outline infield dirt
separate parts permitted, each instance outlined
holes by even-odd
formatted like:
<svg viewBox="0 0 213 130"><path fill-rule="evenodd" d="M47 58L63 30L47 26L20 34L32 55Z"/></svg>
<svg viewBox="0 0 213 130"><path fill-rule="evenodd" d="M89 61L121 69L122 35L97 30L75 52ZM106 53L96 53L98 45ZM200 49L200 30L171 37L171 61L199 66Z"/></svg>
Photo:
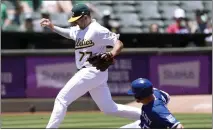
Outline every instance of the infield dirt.
<svg viewBox="0 0 213 130"><path fill-rule="evenodd" d="M189 96L183 95L179 96L172 96L170 97L170 101L168 105L169 110L173 113L212 113L212 95L191 95ZM6 112L4 113L0 113L3 115L28 115L33 113L25 112ZM134 102L130 102L132 103L125 104L127 105L136 107L141 108L142 104L141 104ZM34 114L51 114L51 111L46 111L48 112L37 112ZM86 111L86 112L90 113L94 112L96 113L101 111ZM74 111L74 113L75 113L80 112L78 113L85 112L85 111ZM73 113L69 111L68 113Z"/></svg>
<svg viewBox="0 0 213 130"><path fill-rule="evenodd" d="M169 110L174 113L212 113L212 95L182 95L180 96L172 96L170 97L170 101L168 105ZM135 102L130 102L132 103L128 103L128 105L137 107L141 107L143 105Z"/></svg>

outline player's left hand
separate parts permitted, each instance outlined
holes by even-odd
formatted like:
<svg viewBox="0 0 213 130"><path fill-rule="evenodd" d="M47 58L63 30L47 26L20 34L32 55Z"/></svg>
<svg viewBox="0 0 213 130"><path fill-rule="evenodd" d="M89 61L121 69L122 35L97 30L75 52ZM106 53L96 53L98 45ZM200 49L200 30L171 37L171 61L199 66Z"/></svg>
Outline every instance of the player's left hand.
<svg viewBox="0 0 213 130"><path fill-rule="evenodd" d="M87 60L91 65L92 63L92 66L96 67L97 70L104 71L111 65L114 64L115 60L113 56L112 57L111 53L105 52L107 53L95 54L93 55L88 58Z"/></svg>
<svg viewBox="0 0 213 130"><path fill-rule="evenodd" d="M103 53L101 56L101 59L103 59L107 61L108 61L113 58L113 56L111 52L105 52L107 53Z"/></svg>

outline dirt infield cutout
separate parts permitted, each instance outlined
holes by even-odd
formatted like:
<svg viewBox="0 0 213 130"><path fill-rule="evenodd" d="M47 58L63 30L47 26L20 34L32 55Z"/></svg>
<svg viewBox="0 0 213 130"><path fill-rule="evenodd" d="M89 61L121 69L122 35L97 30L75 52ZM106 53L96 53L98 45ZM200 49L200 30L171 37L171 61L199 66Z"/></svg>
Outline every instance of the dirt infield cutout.
<svg viewBox="0 0 213 130"><path fill-rule="evenodd" d="M179 96L171 96L170 101L168 105L169 110L174 113L212 113L212 95L193 95L188 96L183 95ZM128 105L137 107L141 107L142 105L135 102L131 102L133 103L129 103Z"/></svg>
<svg viewBox="0 0 213 130"><path fill-rule="evenodd" d="M174 113L212 113L212 95L193 95L188 96L183 95L179 96L171 96L170 101L168 105L169 110ZM7 112L5 113L0 113L3 115L29 115L33 113L25 112ZM100 111L78 111L70 112L70 111L66 113L68 114L71 113L80 113L84 112L93 113L100 113ZM138 103L134 102L130 102L132 103L125 104L127 105L136 107L141 108L142 105ZM37 112L34 114L45 114L50 115L51 113L51 111L47 111L49 112Z"/></svg>

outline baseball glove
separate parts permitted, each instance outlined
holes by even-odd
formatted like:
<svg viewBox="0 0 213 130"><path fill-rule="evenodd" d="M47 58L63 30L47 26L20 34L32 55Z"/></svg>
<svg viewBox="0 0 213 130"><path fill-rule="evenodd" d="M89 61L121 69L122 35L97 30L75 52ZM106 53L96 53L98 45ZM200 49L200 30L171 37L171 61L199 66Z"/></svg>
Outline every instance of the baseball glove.
<svg viewBox="0 0 213 130"><path fill-rule="evenodd" d="M92 63L92 66L96 67L97 70L104 71L111 65L114 64L115 60L110 52L105 52L107 53L95 54L93 55L88 58L87 60L91 65Z"/></svg>

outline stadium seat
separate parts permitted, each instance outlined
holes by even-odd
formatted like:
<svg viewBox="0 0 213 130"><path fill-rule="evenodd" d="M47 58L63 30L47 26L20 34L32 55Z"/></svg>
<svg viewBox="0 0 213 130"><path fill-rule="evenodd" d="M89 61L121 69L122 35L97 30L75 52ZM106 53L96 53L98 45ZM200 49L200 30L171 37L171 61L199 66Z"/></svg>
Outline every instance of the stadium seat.
<svg viewBox="0 0 213 130"><path fill-rule="evenodd" d="M186 18L188 18L190 20L195 20L195 12L188 11L187 13L186 11Z"/></svg>
<svg viewBox="0 0 213 130"><path fill-rule="evenodd" d="M20 30L20 26L16 24L11 24L11 25L6 27L3 31L15 31L15 32Z"/></svg>
<svg viewBox="0 0 213 130"><path fill-rule="evenodd" d="M113 6L115 12L136 12L136 10L134 6L130 5L123 5L120 4Z"/></svg>
<svg viewBox="0 0 213 130"><path fill-rule="evenodd" d="M132 1L115 1L113 0L112 3L115 4L128 5L133 5L137 2L130 0Z"/></svg>
<svg viewBox="0 0 213 130"><path fill-rule="evenodd" d="M54 14L50 14L50 17L53 23L56 25L64 27L70 26L69 25L68 21L67 23L69 16L68 18L68 14L64 13L52 13Z"/></svg>
<svg viewBox="0 0 213 130"><path fill-rule="evenodd" d="M143 27L148 27L152 24L158 24L159 26L160 27L164 27L164 24L162 20L144 20L142 21Z"/></svg>
<svg viewBox="0 0 213 130"><path fill-rule="evenodd" d="M204 9L208 11L208 12L212 12L212 1L203 1L204 5Z"/></svg>
<svg viewBox="0 0 213 130"><path fill-rule="evenodd" d="M120 27L120 32L123 33L142 33L142 29L137 27L122 27L121 29Z"/></svg>
<svg viewBox="0 0 213 130"><path fill-rule="evenodd" d="M178 6L174 5L163 5L158 7L160 8L159 9L162 13L161 14L164 19L172 19L173 18L175 9L180 8Z"/></svg>
<svg viewBox="0 0 213 130"><path fill-rule="evenodd" d="M39 12L33 12L32 15L34 19L41 19L41 13Z"/></svg>
<svg viewBox="0 0 213 130"><path fill-rule="evenodd" d="M138 0L137 2L136 0L136 4L141 6L142 5L147 5L145 6L153 5L157 5L158 3L158 1L153 1L155 0L151 1L142 1Z"/></svg>
<svg viewBox="0 0 213 130"><path fill-rule="evenodd" d="M91 1L91 4L93 4L97 6L100 5L111 5L113 2L110 0L106 0L108 1Z"/></svg>
<svg viewBox="0 0 213 130"><path fill-rule="evenodd" d="M212 5L213 1L212 3L212 0L204 0L203 3L205 5Z"/></svg>
<svg viewBox="0 0 213 130"><path fill-rule="evenodd" d="M146 6L144 5L142 6L136 6L137 10L138 10L139 14L138 14L141 19L160 19L161 17L158 11L158 9L157 5Z"/></svg>
<svg viewBox="0 0 213 130"><path fill-rule="evenodd" d="M159 4L164 5L179 5L180 3L180 1L175 1L177 0L173 1L174 0L168 1L162 1L160 0L159 3Z"/></svg>
<svg viewBox="0 0 213 130"><path fill-rule="evenodd" d="M15 7L13 3L9 1L6 1L6 0L1 3L4 3L6 5L7 9L15 9Z"/></svg>
<svg viewBox="0 0 213 130"><path fill-rule="evenodd" d="M153 4L147 5L141 4L143 5L137 5L135 6L136 10L140 12L144 11L149 10L150 12L151 8L154 12L158 12L158 4ZM147 12L148 12L149 11L147 11Z"/></svg>
<svg viewBox="0 0 213 130"><path fill-rule="evenodd" d="M187 11L193 11L197 9L199 9L203 10L204 8L202 2L203 1L181 1L181 8L182 8Z"/></svg>
<svg viewBox="0 0 213 130"><path fill-rule="evenodd" d="M213 3L212 0L203 0L203 4L212 4Z"/></svg>
<svg viewBox="0 0 213 130"><path fill-rule="evenodd" d="M164 28L159 28L159 32L162 33L166 32L165 31L165 28L163 27Z"/></svg>
<svg viewBox="0 0 213 130"><path fill-rule="evenodd" d="M149 33L149 27L142 27L142 31L145 33Z"/></svg>
<svg viewBox="0 0 213 130"><path fill-rule="evenodd" d="M110 10L108 11L113 12L113 8L111 6L107 5L100 5L95 8L99 9L97 10L101 12L99 13L102 13L106 10Z"/></svg>
<svg viewBox="0 0 213 130"><path fill-rule="evenodd" d="M142 12L144 13L139 13L140 20L141 19L145 20L148 19L161 19L161 15L157 12L154 13L150 12Z"/></svg>
<svg viewBox="0 0 213 130"><path fill-rule="evenodd" d="M166 28L170 25L174 23L174 20L167 20L169 19L163 21L164 25L165 29Z"/></svg>
<svg viewBox="0 0 213 130"><path fill-rule="evenodd" d="M122 19L119 21L122 27L141 27L142 25L141 21L136 19L134 20L129 20L127 17L126 19Z"/></svg>
<svg viewBox="0 0 213 130"><path fill-rule="evenodd" d="M27 15L29 16L34 20L41 19L42 17L41 18L41 13L39 12L33 12L31 13L21 13L19 19L20 17L20 22L23 23L24 22Z"/></svg>
<svg viewBox="0 0 213 130"><path fill-rule="evenodd" d="M135 13L118 13L114 15L120 19L127 19L131 21L135 20L139 20L139 18L137 14Z"/></svg>
<svg viewBox="0 0 213 130"><path fill-rule="evenodd" d="M149 33L150 32L149 27L143 27L142 30L144 33ZM161 33L165 32L164 29L165 28L159 28L159 32Z"/></svg>
<svg viewBox="0 0 213 130"><path fill-rule="evenodd" d="M138 14L132 13L119 13L115 15L117 15L117 16L120 20L121 27L122 26L127 27L132 26L137 27L141 27L142 25L142 23L140 21L138 16L136 15Z"/></svg>
<svg viewBox="0 0 213 130"><path fill-rule="evenodd" d="M208 18L212 20L212 12L208 12L207 14Z"/></svg>

